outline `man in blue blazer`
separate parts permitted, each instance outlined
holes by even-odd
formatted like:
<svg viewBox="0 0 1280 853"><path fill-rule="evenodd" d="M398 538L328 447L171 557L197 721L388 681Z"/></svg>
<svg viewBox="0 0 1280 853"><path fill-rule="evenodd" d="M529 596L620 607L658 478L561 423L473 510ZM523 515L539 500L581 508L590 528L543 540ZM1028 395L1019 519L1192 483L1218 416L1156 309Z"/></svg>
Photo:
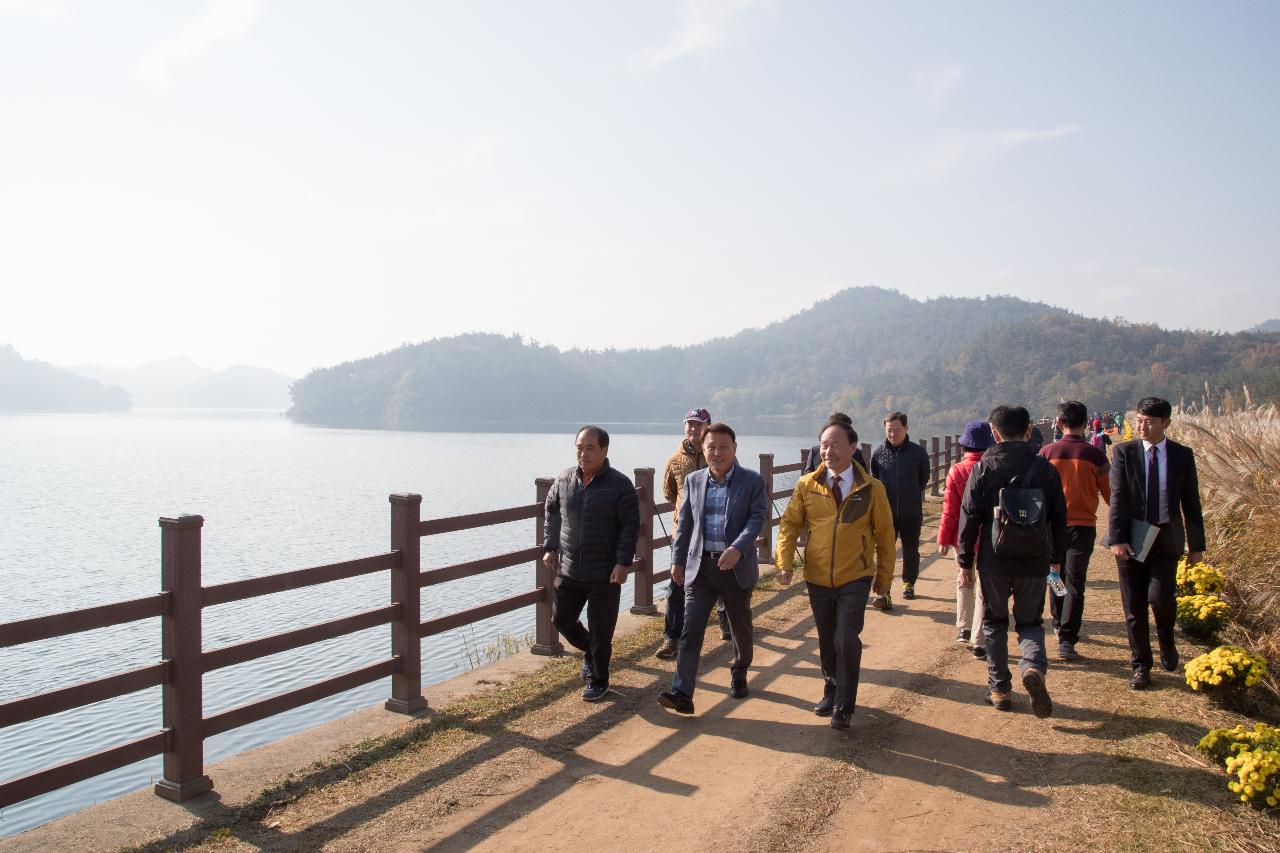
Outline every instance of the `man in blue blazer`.
<svg viewBox="0 0 1280 853"><path fill-rule="evenodd" d="M705 428L701 442L708 467L686 475L672 563L672 576L685 590L685 614L672 690L660 693L659 704L683 714L694 713L693 696L706 625L718 597L723 600L728 617L735 656L731 666L731 697L740 699L747 696L746 672L753 658L753 632L750 595L759 577L756 541L767 518L769 501L761 475L736 463L736 434L728 425L717 423Z"/></svg>

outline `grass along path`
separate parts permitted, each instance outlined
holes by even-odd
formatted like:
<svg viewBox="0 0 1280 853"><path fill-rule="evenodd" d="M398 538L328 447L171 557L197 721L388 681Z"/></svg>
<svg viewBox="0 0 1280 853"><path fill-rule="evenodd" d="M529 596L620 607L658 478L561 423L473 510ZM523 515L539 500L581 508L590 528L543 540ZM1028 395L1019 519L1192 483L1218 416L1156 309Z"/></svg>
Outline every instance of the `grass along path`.
<svg viewBox="0 0 1280 853"><path fill-rule="evenodd" d="M1032 717L1026 695L1016 691L1012 714L985 706L985 665L952 641L954 563L926 557L918 598L889 615L868 610L859 706L851 731L838 734L809 710L821 692L815 636L802 583L782 591L766 581L755 594L756 653L746 701L727 697L729 648L711 631L693 718L677 717L656 705L657 693L669 686L672 664L651 657L662 626L658 619L616 643L614 690L599 706L579 701L578 658L554 660L532 675L409 724L398 736L355 745L333 760L268 792L237 814L136 850L559 850L572 849L871 850L1280 850L1276 819L1232 802L1223 774L1200 759L1193 746L1206 729L1244 721L1213 707L1173 675L1158 673L1149 692L1132 693L1113 561L1100 549L1092 565L1081 661L1067 665L1052 659L1048 680L1056 712L1048 721ZM1201 650L1180 639L1184 660Z"/></svg>

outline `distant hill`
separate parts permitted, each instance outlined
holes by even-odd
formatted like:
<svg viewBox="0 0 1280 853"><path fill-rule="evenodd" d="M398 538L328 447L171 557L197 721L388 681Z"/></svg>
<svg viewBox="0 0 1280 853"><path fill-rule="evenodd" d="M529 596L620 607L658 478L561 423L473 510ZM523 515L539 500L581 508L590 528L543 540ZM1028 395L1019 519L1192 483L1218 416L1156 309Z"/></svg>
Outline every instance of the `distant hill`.
<svg viewBox="0 0 1280 853"><path fill-rule="evenodd" d="M1248 331L1263 333L1268 332L1280 332L1280 318L1274 318L1261 323Z"/></svg>
<svg viewBox="0 0 1280 853"><path fill-rule="evenodd" d="M685 347L646 350L566 351L497 334L470 334L407 345L379 355L313 371L294 385L290 418L307 423L393 428L435 428L500 423L675 420L694 403L708 404L716 418L735 419L766 417L820 419L835 408L852 412L859 423L896 407L922 418L966 419L987 412L994 403L1017 401L1044 415L1063 397L1082 398L1092 409L1120 409L1149 394L1198 400L1207 381L1216 394L1248 383L1255 399L1280 398L1280 335L1201 333L1083 317L1050 306L1007 297L916 301L894 291L853 287L773 325Z"/></svg>
<svg viewBox="0 0 1280 853"><path fill-rule="evenodd" d="M709 404L716 417L819 417L830 412L834 401L864 377L893 371L922 372L962 350L968 341L1003 325L1045 317L1068 317L1064 310L1011 298L913 300L899 293L877 288L848 289L786 320L692 346L647 350L565 351L496 334L471 334L408 345L376 356L313 371L293 385L292 419L310 423L398 428L426 428L494 422L556 422L598 420L676 420L695 402Z"/></svg>
<svg viewBox="0 0 1280 853"><path fill-rule="evenodd" d="M79 366L71 369L82 375L119 385L129 391L136 405L148 407L201 408L287 409L290 404L289 390L290 378L270 370L258 367L238 366L216 371L200 366L189 358L178 356L130 368L95 366Z"/></svg>
<svg viewBox="0 0 1280 853"><path fill-rule="evenodd" d="M130 409L130 396L124 389L79 376L40 361L26 360L10 345L0 345L0 412L71 412L122 411Z"/></svg>

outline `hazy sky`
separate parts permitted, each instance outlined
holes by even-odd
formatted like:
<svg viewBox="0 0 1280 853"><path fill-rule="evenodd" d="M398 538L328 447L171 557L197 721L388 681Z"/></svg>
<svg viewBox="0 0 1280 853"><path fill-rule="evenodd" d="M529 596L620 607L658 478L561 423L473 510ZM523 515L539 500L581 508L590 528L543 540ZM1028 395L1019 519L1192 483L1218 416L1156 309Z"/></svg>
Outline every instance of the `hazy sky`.
<svg viewBox="0 0 1280 853"><path fill-rule="evenodd" d="M877 284L922 297L1004 293L1165 326L1236 330L1280 314L1280 168L1280 3L880 3L725 0L674 2L316 2L312 0L0 0L0 342L52 363L134 364L182 352L210 367L252 363L294 374L416 341L473 330L515 332L564 347L645 346L701 340L785 317L846 286Z"/></svg>

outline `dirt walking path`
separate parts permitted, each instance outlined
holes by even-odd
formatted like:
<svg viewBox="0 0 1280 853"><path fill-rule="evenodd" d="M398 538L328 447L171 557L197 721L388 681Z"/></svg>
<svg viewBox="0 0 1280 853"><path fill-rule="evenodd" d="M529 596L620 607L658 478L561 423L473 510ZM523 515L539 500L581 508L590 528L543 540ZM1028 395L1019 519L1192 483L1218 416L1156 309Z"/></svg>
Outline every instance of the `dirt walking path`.
<svg viewBox="0 0 1280 853"><path fill-rule="evenodd" d="M859 704L851 731L838 733L810 710L821 693L816 640L802 583L782 591L766 581L755 594L756 654L745 701L728 697L728 646L710 631L692 719L659 708L656 694L669 686L672 666L651 656L661 626L657 621L618 643L612 695L598 706L577 699L576 658L552 662L536 675L436 713L393 739L355 746L333 763L271 791L231 821L206 825L139 849L468 851L625 850L800 850L845 851L966 850L1277 850L1276 821L1231 803L1222 774L1199 760L1192 747L1207 727L1237 722L1189 692L1176 675L1157 673L1151 691L1135 693L1127 689L1127 653L1112 561L1100 548L1092 564L1080 663L1060 664L1050 630L1052 719L1035 719L1015 677L1014 711L1002 714L985 704L985 666L954 640L954 563L926 556L917 601L901 602L891 615L868 610Z"/></svg>

